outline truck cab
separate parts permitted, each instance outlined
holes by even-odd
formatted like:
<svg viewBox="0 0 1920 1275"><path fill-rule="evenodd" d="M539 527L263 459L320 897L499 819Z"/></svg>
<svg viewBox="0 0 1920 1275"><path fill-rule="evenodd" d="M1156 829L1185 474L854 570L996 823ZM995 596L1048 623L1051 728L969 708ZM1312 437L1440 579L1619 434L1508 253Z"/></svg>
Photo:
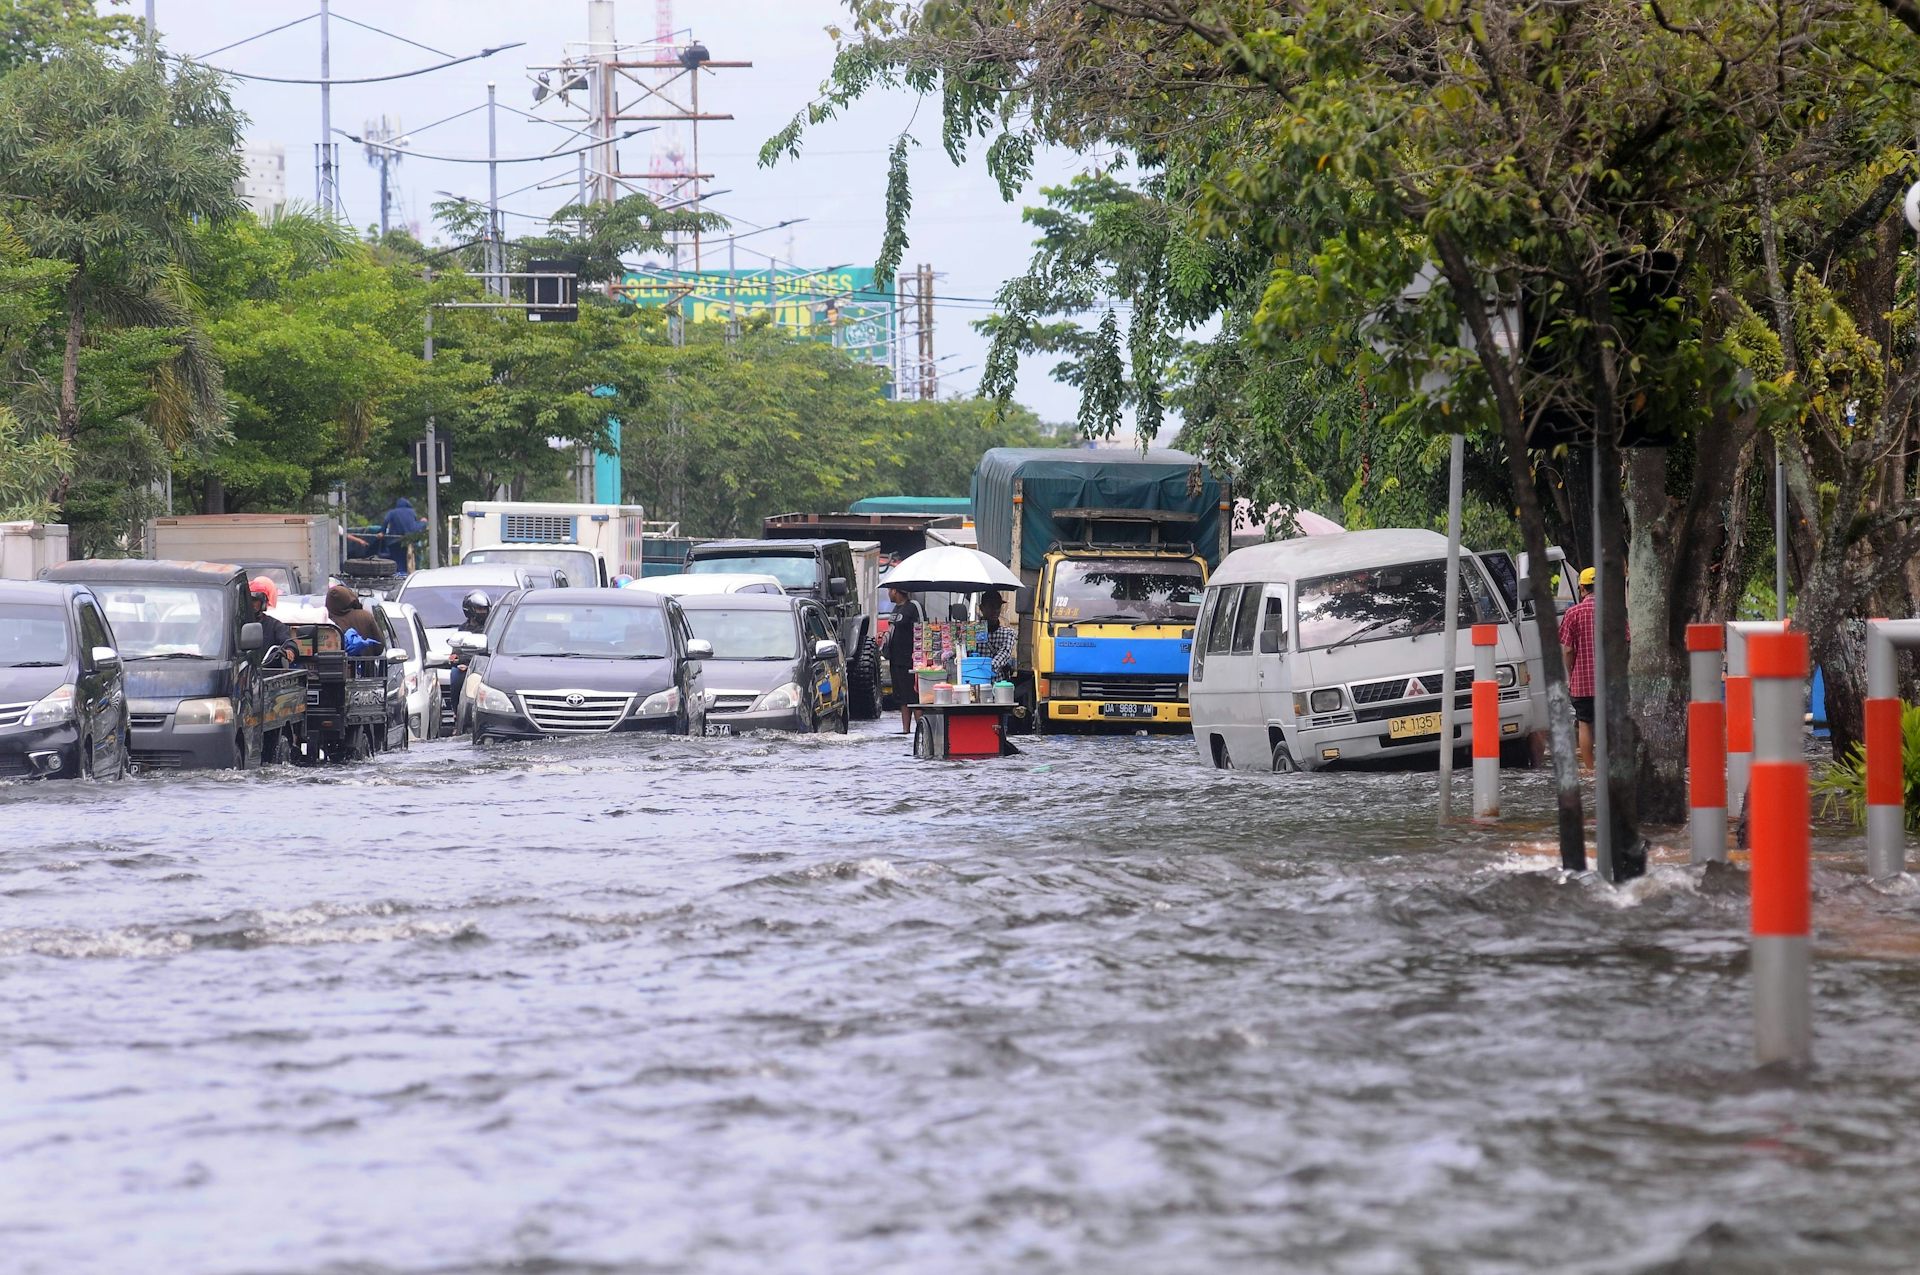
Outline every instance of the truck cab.
<svg viewBox="0 0 1920 1275"><path fill-rule="evenodd" d="M1102 725L1189 727L1187 676L1194 630L1207 579L1207 562L1198 554L1175 554L1153 548L1059 548L1048 551L1037 589L1022 589L1016 605L1021 619L1021 667L1033 670L1031 714L1036 730Z"/></svg>

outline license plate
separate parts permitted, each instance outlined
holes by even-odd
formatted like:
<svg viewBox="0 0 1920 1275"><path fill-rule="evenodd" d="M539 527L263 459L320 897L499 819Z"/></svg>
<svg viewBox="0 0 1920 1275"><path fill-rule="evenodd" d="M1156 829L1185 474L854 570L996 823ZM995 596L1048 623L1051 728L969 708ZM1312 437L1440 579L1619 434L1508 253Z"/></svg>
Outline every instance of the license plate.
<svg viewBox="0 0 1920 1275"><path fill-rule="evenodd" d="M733 724L710 724L705 727L705 733L710 736L731 736L736 732Z"/></svg>
<svg viewBox="0 0 1920 1275"><path fill-rule="evenodd" d="M1388 724L1390 738L1398 740L1426 736L1437 736L1442 730L1442 714L1434 712L1391 719Z"/></svg>
<svg viewBox="0 0 1920 1275"><path fill-rule="evenodd" d="M1100 714L1105 717L1124 718L1152 718L1155 713L1153 706L1145 704L1121 703L1107 703L1100 706Z"/></svg>

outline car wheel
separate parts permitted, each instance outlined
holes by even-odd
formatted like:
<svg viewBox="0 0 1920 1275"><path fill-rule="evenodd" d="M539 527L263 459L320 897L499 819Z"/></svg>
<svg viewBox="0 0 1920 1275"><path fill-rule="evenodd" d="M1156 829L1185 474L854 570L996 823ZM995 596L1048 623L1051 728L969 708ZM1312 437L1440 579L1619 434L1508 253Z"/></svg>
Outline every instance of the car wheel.
<svg viewBox="0 0 1920 1275"><path fill-rule="evenodd" d="M848 668L848 681L852 715L860 720L875 720L880 716L879 655L877 644L870 640L863 644Z"/></svg>
<svg viewBox="0 0 1920 1275"><path fill-rule="evenodd" d="M263 733L261 741L260 761L263 766L273 764L280 760L283 747L284 732L276 731Z"/></svg>
<svg viewBox="0 0 1920 1275"><path fill-rule="evenodd" d="M78 747L77 754L76 777L85 780L92 780L95 776L94 742L89 738L83 738Z"/></svg>
<svg viewBox="0 0 1920 1275"><path fill-rule="evenodd" d="M833 717L834 733L842 735L847 734L849 729L848 712L844 705Z"/></svg>
<svg viewBox="0 0 1920 1275"><path fill-rule="evenodd" d="M1272 756L1272 769L1274 773L1297 773L1300 769L1283 739L1275 743Z"/></svg>
<svg viewBox="0 0 1920 1275"><path fill-rule="evenodd" d="M250 760L245 733L240 733L235 736L232 768L243 771L248 769Z"/></svg>

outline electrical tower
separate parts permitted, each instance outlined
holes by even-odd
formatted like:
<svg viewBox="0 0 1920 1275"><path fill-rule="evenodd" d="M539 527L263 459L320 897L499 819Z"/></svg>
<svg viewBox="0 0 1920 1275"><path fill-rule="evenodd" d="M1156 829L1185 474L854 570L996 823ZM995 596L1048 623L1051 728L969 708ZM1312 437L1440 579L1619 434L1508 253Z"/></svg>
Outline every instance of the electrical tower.
<svg viewBox="0 0 1920 1275"><path fill-rule="evenodd" d="M934 349L934 271L930 264L922 263L910 274L902 274L897 279L898 317L895 344L895 398L929 401L938 398L938 377Z"/></svg>
<svg viewBox="0 0 1920 1275"><path fill-rule="evenodd" d="M369 165L378 169L380 174L380 234L384 240L390 228L390 212L393 201L391 182L392 171L400 166L403 156L397 148L406 145L399 119L382 115L378 121L368 121L363 130L363 148Z"/></svg>

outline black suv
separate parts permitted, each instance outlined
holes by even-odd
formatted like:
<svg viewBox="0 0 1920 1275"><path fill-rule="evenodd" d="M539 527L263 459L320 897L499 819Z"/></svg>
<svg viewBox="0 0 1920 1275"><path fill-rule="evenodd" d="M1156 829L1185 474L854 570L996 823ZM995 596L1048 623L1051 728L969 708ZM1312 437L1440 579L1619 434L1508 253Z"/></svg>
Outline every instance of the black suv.
<svg viewBox="0 0 1920 1275"><path fill-rule="evenodd" d="M851 715L858 720L875 720L881 713L880 661L877 640L877 583L863 582L849 542L844 539L717 539L690 548L685 569L688 574L750 573L774 575L789 595L813 598L823 606L846 661Z"/></svg>

